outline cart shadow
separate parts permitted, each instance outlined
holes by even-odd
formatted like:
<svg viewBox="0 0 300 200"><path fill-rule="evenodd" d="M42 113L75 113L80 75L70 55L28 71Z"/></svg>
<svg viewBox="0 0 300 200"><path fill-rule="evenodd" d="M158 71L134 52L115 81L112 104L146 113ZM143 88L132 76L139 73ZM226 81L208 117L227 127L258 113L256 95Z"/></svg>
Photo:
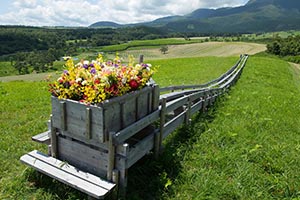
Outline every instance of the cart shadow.
<svg viewBox="0 0 300 200"><path fill-rule="evenodd" d="M190 152L193 145L201 135L201 134L207 130L208 124L214 120L217 105L209 108L209 112L199 113L194 116L190 125L183 125L166 138L163 150L160 156L157 160L154 159L154 155L151 153L132 166L129 170L127 194L127 199L131 199L135 200L142 199L146 200L161 199L165 196L172 196L174 193L170 187L175 179L177 178L182 169L181 163L185 155Z"/></svg>

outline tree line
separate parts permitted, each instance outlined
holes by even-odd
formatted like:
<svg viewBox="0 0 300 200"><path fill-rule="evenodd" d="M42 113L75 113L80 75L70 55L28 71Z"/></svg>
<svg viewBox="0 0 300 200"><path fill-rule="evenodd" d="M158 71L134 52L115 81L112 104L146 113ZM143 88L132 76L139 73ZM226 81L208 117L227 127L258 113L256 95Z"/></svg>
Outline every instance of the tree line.
<svg viewBox="0 0 300 200"><path fill-rule="evenodd" d="M163 29L144 26L137 27L111 28L77 28L55 27L46 28L42 27L14 26L0 26L0 61L10 61L13 67L15 67L20 74L30 73L31 71L40 72L44 72L53 69L53 62L60 59L63 56L73 56L76 54L94 47L98 47L116 44L119 44L133 40L145 40L172 37L186 37L203 36L200 34L194 33L190 33L186 35L181 33L170 33Z"/></svg>
<svg viewBox="0 0 300 200"><path fill-rule="evenodd" d="M272 42L267 45L267 52L283 57L284 57L288 58L286 59L293 62L300 63L300 35L296 35L298 36L290 36L286 38L282 38L278 36L276 36Z"/></svg>

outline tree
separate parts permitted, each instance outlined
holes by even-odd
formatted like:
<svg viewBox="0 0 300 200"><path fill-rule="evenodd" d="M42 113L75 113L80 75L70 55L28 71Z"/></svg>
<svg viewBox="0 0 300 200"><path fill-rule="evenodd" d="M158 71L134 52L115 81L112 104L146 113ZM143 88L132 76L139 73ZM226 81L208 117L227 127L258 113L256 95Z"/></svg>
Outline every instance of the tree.
<svg viewBox="0 0 300 200"><path fill-rule="evenodd" d="M160 50L163 54L167 54L166 53L168 50L168 46L164 45L165 46L161 46Z"/></svg>

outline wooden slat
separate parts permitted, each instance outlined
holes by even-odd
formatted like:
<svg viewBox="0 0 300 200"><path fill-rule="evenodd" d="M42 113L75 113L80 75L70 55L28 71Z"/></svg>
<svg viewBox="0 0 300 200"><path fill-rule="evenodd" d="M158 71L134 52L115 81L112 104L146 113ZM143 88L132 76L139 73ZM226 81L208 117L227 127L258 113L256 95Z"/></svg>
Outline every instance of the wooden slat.
<svg viewBox="0 0 300 200"><path fill-rule="evenodd" d="M178 108L183 106L184 105L188 102L188 98L187 96L183 96L183 97L177 99L169 102L166 105L166 113L171 113L169 112L173 111Z"/></svg>
<svg viewBox="0 0 300 200"><path fill-rule="evenodd" d="M192 115L201 109L202 107L203 100L199 100L199 101L191 106L191 115Z"/></svg>
<svg viewBox="0 0 300 200"><path fill-rule="evenodd" d="M153 149L154 145L154 136L157 131L158 133L158 129L151 134L144 138L139 142L133 146L130 150L128 154L126 166L126 168L129 168L139 160ZM118 168L118 164L117 162L117 166Z"/></svg>
<svg viewBox="0 0 300 200"><path fill-rule="evenodd" d="M68 185L85 193L95 198L104 198L115 186L115 184L106 181L98 177L88 173L79 170L71 165L67 164L66 163L54 158L43 154L35 150L31 152L22 156L20 160L24 163L49 176Z"/></svg>
<svg viewBox="0 0 300 200"><path fill-rule="evenodd" d="M49 130L48 131L41 133L32 137L32 139L33 141L45 144L48 144L49 146L50 142L50 134L51 134Z"/></svg>
<svg viewBox="0 0 300 200"><path fill-rule="evenodd" d="M103 133L104 132L103 127L103 109L100 107L91 105L87 105L71 100L60 100L56 97L52 97L52 109L53 127L60 129L61 133L70 137L83 141L87 143L100 143L105 141ZM61 127L64 127L60 117L63 110L61 102L65 102L65 111L66 113L65 120L67 123L65 132ZM89 116L91 121L90 124L90 135L93 140L88 139L87 134L88 136L87 124L86 124ZM90 115L88 115L86 109L89 108Z"/></svg>
<svg viewBox="0 0 300 200"><path fill-rule="evenodd" d="M108 162L108 155L106 151L99 151L79 142L66 139L59 136L58 139L58 143L59 155L58 159L66 161L72 165L76 166L80 169L96 175L99 176L106 177Z"/></svg>
<svg viewBox="0 0 300 200"><path fill-rule="evenodd" d="M168 136L168 135L179 127L184 121L186 112L185 111L183 112L179 115L177 116L173 119L165 124L163 136L163 139Z"/></svg>
<svg viewBox="0 0 300 200"><path fill-rule="evenodd" d="M152 123L159 119L160 111L161 110L157 110L143 118L131 125L117 133L116 136L115 140L116 144L120 144L138 132Z"/></svg>

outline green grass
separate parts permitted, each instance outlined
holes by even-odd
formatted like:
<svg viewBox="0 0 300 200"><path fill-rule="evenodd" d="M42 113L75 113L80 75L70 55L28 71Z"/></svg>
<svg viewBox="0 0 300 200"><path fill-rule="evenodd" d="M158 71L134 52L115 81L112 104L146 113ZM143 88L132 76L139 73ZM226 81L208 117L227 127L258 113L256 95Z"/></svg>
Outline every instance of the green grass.
<svg viewBox="0 0 300 200"><path fill-rule="evenodd" d="M299 71L287 63L276 58L254 57L249 59L240 79L227 95L218 102L215 109L211 109L209 113L195 115L191 126L178 129L164 142L165 148L163 153L158 160L154 160L151 154L137 163L129 170L128 199L300 199L300 174L298 169L300 165L300 129L299 112L300 86ZM1 111L0 126L0 199L86 199L84 195L45 176L42 176L19 162L20 156L34 149L46 152L46 147L35 143L30 140L31 136L46 130L46 125L50 112L50 96L47 91L47 82L22 82L0 82L0 93L1 97L0 106ZM160 85L201 83L219 76L236 62L237 57L223 58L204 57L200 58L173 59L150 62L161 66L154 78Z"/></svg>
<svg viewBox="0 0 300 200"><path fill-rule="evenodd" d="M8 76L13 75L15 75L17 72L17 70L16 70L12 67L10 62L2 62L4 61L0 62L0 77Z"/></svg>
<svg viewBox="0 0 300 200"><path fill-rule="evenodd" d="M216 107L207 114L200 114L195 116L191 127L182 127L166 141L165 151L158 161L143 160L128 172L135 174L130 181L130 199L300 199L300 174L299 170L300 162L300 125L299 114L300 110L299 101L300 95L299 72L296 77L291 71L291 66L287 63L278 59L258 57L251 57L248 62L238 83L227 95L218 102Z"/></svg>
<svg viewBox="0 0 300 200"><path fill-rule="evenodd" d="M153 78L161 87L173 85L180 85L201 84L209 81L219 76L224 73L232 66L233 66L238 59L238 57L224 57L220 58L212 57L205 57L203 58L185 58L169 59L148 61L154 66L158 66L157 72Z"/></svg>
<svg viewBox="0 0 300 200"><path fill-rule="evenodd" d="M167 38L165 39L146 40L134 40L123 44L106 46L101 48L100 50L105 52L109 52L122 51L126 50L130 48L143 47L159 46L166 45L174 45L185 44L198 43L202 41L202 39L194 38L196 39L186 40L182 39L184 38Z"/></svg>

